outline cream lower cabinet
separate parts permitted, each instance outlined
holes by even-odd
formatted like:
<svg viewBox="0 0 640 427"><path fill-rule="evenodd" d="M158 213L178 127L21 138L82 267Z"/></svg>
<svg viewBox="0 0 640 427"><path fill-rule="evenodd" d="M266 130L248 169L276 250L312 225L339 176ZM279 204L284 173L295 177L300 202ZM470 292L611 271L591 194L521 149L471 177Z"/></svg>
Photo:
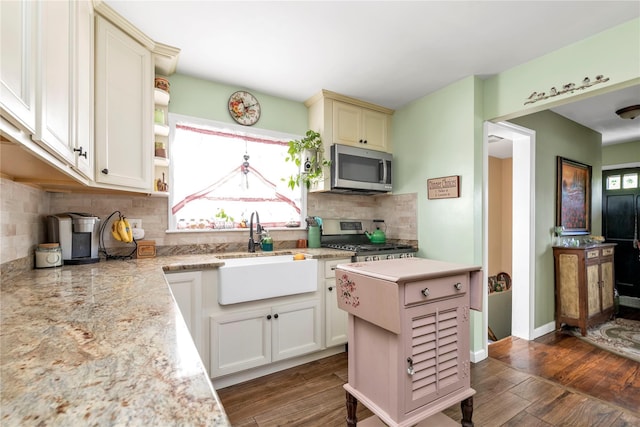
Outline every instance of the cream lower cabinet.
<svg viewBox="0 0 640 427"><path fill-rule="evenodd" d="M101 16L96 17L96 70L95 87L96 129L95 134L96 156L96 172L95 181L108 187L148 192L152 191L153 98L152 92L154 75L152 56L149 50Z"/></svg>
<svg viewBox="0 0 640 427"><path fill-rule="evenodd" d="M260 307L249 310L242 310L227 314L221 314L210 317L210 375L214 378L312 352L321 349L321 336L320 311L321 303L318 298L294 303Z"/></svg>
<svg viewBox="0 0 640 427"><path fill-rule="evenodd" d="M340 264L351 263L351 258L345 259L337 259L328 261L324 261L324 268L319 269L323 276L320 283L324 283L325 293L325 346L329 347L346 344L348 340L347 329L348 331L348 313L338 308L335 272L336 266Z"/></svg>
<svg viewBox="0 0 640 427"><path fill-rule="evenodd" d="M191 272L170 273L165 275L167 281L189 331L195 344L199 354L203 356L203 344L202 325L203 321L202 290L202 272L198 271L189 271Z"/></svg>

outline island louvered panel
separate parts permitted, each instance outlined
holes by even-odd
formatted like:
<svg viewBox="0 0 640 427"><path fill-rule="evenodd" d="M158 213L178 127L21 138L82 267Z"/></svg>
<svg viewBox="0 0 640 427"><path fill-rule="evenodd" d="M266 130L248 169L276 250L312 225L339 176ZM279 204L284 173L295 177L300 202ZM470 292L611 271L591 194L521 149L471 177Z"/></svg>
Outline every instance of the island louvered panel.
<svg viewBox="0 0 640 427"><path fill-rule="evenodd" d="M409 412L425 404L464 386L464 368L463 357L460 353L460 348L469 347L460 343L460 337L464 335L461 329L462 325L468 326L468 322L463 322L459 313L462 309L458 307L464 303L457 298L453 298L439 303L431 304L427 315L423 306L407 309L407 321L412 334L411 346L409 350L413 364L413 375L408 383L406 395L408 399L405 410Z"/></svg>

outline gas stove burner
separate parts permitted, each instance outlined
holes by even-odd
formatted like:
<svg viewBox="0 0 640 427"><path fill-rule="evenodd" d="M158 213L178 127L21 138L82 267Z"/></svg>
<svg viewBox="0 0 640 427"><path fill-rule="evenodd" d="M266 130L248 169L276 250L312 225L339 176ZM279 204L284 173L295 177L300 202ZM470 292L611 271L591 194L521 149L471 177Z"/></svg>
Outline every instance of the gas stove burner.
<svg viewBox="0 0 640 427"><path fill-rule="evenodd" d="M416 249L410 245L390 242L382 243L373 243L365 233L366 228L361 220L323 219L323 232L321 238L321 246L327 248L348 251L353 253L352 258L352 262L381 260L397 258L403 258L415 256Z"/></svg>

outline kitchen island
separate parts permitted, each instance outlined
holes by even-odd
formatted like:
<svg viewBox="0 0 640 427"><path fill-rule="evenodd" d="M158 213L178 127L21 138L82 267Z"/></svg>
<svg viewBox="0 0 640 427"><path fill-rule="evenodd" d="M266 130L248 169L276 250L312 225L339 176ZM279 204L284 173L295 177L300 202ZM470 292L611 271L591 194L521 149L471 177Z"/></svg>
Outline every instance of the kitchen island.
<svg viewBox="0 0 640 427"><path fill-rule="evenodd" d="M175 425L230 426L229 420L209 378L162 272L214 268L224 265L224 257L249 255L244 253L216 254L172 256L61 267L4 274L0 284L0 373L2 382L0 393L0 422L3 426L26 425L120 425L161 426ZM318 259L338 251L304 249L307 255ZM268 253L281 254L286 251Z"/></svg>

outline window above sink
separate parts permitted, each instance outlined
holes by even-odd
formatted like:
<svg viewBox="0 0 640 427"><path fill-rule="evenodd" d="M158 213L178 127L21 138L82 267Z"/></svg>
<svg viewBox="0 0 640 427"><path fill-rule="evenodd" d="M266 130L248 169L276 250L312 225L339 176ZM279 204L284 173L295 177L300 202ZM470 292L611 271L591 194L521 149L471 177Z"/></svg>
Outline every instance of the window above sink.
<svg viewBox="0 0 640 427"><path fill-rule="evenodd" d="M291 190L283 179L297 172L297 166L290 162L285 162L289 141L300 137L257 128L241 126L178 115L170 114L170 143L171 149L169 197L169 231L202 231L243 229L248 227L250 212L259 211L262 219L261 223L265 228L283 227L292 223L303 224L306 193L301 187Z"/></svg>

